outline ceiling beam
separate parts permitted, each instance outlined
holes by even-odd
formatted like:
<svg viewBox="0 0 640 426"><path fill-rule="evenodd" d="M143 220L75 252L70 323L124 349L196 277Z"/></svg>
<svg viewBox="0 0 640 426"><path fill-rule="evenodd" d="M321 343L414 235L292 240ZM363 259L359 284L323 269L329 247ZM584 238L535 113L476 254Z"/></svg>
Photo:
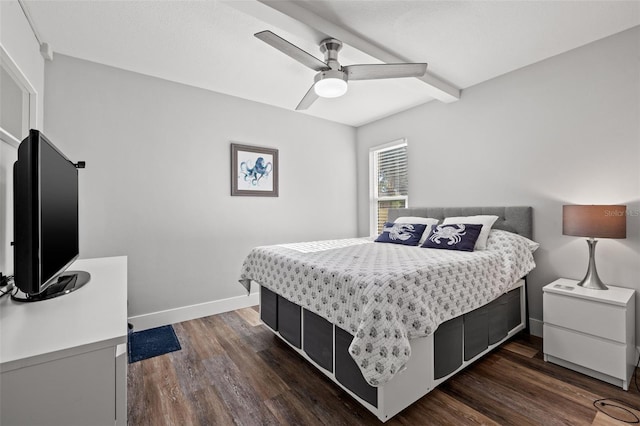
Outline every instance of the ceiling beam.
<svg viewBox="0 0 640 426"><path fill-rule="evenodd" d="M391 52L369 40L327 20L306 9L294 1L270 0L236 1L231 0L225 3L280 29L299 36L312 38L317 42L329 37L338 39L368 55L387 63L414 62ZM425 83L430 96L445 103L456 102L460 97L461 90L427 72L424 76L417 78Z"/></svg>

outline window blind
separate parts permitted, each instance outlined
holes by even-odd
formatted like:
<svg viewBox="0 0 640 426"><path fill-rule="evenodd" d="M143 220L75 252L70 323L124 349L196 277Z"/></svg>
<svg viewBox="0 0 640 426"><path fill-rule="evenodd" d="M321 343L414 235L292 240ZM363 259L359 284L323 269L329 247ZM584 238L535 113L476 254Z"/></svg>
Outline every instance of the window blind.
<svg viewBox="0 0 640 426"><path fill-rule="evenodd" d="M378 197L387 197L404 196L408 195L408 178L407 155L407 146L403 145L398 147L383 151L377 152L378 188Z"/></svg>
<svg viewBox="0 0 640 426"><path fill-rule="evenodd" d="M394 147L377 150L374 155L374 161L375 175L377 178L377 193L375 193L376 217L377 233L381 232L384 224L388 219L388 209L393 208L402 208L407 207L408 185L408 168L407 145L403 144Z"/></svg>

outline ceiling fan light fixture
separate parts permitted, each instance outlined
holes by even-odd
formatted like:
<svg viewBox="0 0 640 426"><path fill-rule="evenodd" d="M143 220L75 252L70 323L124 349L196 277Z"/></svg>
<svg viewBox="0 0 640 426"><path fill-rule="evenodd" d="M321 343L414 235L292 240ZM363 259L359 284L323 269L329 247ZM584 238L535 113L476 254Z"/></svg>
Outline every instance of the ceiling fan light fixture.
<svg viewBox="0 0 640 426"><path fill-rule="evenodd" d="M327 78L317 82L314 87L316 94L321 97L328 98L334 98L339 97L343 95L347 92L347 84L344 80L336 78Z"/></svg>
<svg viewBox="0 0 640 426"><path fill-rule="evenodd" d="M348 86L346 74L343 72L335 70L321 71L316 75L314 87L314 90L317 95L324 98L335 98L344 95L347 91Z"/></svg>

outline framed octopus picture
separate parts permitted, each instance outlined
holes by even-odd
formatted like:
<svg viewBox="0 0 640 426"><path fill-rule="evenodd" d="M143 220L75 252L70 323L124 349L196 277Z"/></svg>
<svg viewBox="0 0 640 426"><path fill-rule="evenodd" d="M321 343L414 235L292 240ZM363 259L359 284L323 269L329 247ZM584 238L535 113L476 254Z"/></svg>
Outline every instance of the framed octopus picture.
<svg viewBox="0 0 640 426"><path fill-rule="evenodd" d="M278 149L260 147L231 143L231 196L255 196L278 197Z"/></svg>

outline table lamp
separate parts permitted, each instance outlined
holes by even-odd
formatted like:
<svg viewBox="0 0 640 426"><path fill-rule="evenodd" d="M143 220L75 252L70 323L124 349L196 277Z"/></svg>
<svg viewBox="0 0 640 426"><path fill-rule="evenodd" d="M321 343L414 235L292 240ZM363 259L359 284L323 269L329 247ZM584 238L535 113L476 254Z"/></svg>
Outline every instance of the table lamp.
<svg viewBox="0 0 640 426"><path fill-rule="evenodd" d="M620 205L563 205L563 235L588 237L589 257L588 269L585 276L577 285L591 289L608 290L607 286L602 282L598 275L595 263L595 247L597 242L596 238L614 238L621 239L626 238L626 206Z"/></svg>

